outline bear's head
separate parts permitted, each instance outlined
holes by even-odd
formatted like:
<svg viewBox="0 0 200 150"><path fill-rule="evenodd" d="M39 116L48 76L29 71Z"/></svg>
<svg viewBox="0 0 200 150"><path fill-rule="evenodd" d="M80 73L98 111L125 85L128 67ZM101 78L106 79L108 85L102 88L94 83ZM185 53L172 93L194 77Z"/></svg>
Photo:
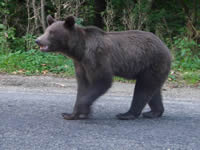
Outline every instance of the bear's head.
<svg viewBox="0 0 200 150"><path fill-rule="evenodd" d="M49 15L48 17L47 15L47 20L48 26L46 30L45 29L45 33L36 39L36 42L39 46L41 51L46 52L58 52L69 53L76 47L80 40L80 34L75 24L75 20L74 17L70 16L68 17L63 21L57 21L52 17Z"/></svg>

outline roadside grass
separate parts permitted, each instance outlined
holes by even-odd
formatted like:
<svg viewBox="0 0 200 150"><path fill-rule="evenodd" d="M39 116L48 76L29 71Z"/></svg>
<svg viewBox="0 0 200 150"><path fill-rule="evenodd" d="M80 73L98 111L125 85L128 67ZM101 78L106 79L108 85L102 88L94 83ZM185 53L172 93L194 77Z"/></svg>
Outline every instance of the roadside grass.
<svg viewBox="0 0 200 150"><path fill-rule="evenodd" d="M174 82L184 82L185 84L192 85L200 85L200 58L197 59L192 60L194 61L184 62L180 63L182 62L176 60L172 62L172 67L168 80Z"/></svg>
<svg viewBox="0 0 200 150"><path fill-rule="evenodd" d="M58 74L64 74L67 76L73 76L74 74L73 64L71 60L72 59L68 59L64 56L59 54L47 53L43 53L37 50L31 50L24 52L18 51L14 53L2 54L0 54L0 72L12 74L16 74L33 75L45 75L49 73Z"/></svg>
<svg viewBox="0 0 200 150"><path fill-rule="evenodd" d="M0 54L0 73L16 74L29 75L56 75L62 77L74 77L75 74L74 69L73 63L71 59L59 54L51 53L44 53L37 50L31 49L33 50L25 51L19 51L12 53L5 54L1 53ZM173 67L177 65L172 65L172 71L171 72L168 79L169 82L176 82L183 81L187 84L192 84L192 85L200 83L200 70L185 70L177 67ZM116 81L123 82L136 82L132 80L130 81L129 81L119 77L114 77L115 82Z"/></svg>
<svg viewBox="0 0 200 150"><path fill-rule="evenodd" d="M183 79L187 81L187 83L192 84L200 83L200 71L195 71L197 72L184 72L183 75Z"/></svg>
<svg viewBox="0 0 200 150"><path fill-rule="evenodd" d="M200 70L194 70L196 71L188 70L183 70L181 71L177 69L173 69L170 73L169 78L168 76L168 81L177 83L181 83L189 85L200 85Z"/></svg>

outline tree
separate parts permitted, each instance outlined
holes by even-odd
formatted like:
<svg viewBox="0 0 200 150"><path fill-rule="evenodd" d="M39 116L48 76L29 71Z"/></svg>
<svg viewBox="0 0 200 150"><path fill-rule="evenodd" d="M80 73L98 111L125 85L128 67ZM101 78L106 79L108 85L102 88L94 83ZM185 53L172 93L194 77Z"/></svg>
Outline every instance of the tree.
<svg viewBox="0 0 200 150"><path fill-rule="evenodd" d="M106 1L104 0L96 0L94 1L95 7L95 16L94 25L98 27L103 29L104 25L103 19L101 14L106 8Z"/></svg>
<svg viewBox="0 0 200 150"><path fill-rule="evenodd" d="M45 31L46 27L46 23L45 14L45 8L44 10L45 6L44 8L45 4L45 0L41 0L41 19L43 31Z"/></svg>

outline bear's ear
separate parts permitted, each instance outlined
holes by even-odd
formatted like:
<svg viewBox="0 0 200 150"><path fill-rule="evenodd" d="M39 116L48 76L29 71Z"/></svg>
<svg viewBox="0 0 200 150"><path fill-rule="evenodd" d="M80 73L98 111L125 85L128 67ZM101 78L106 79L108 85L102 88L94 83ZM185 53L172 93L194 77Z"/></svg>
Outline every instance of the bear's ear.
<svg viewBox="0 0 200 150"><path fill-rule="evenodd" d="M49 25L53 24L56 20L50 15L47 16L47 21L48 25Z"/></svg>
<svg viewBox="0 0 200 150"><path fill-rule="evenodd" d="M75 18L72 16L67 17L65 20L65 24L64 22L65 27L69 28L73 28L75 24Z"/></svg>

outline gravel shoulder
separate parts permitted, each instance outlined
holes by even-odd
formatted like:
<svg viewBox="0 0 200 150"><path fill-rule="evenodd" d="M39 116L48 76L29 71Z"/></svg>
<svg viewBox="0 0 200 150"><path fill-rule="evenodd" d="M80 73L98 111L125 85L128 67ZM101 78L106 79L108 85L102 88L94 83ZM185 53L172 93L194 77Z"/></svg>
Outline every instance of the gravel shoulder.
<svg viewBox="0 0 200 150"><path fill-rule="evenodd" d="M0 74L0 89L6 89L4 90L10 89L14 89L24 91L32 91L56 93L71 93L76 94L77 86L76 79L72 78L64 78L52 76L24 76L14 75ZM185 87L187 86L178 87L177 85L168 83L164 85L163 90L163 96L166 97L172 97L178 99L176 98L183 100L187 99L187 100L191 99L192 100L199 100L200 102L200 87ZM114 82L112 87L110 89L106 94L106 95L113 96L111 95L118 96L132 96L133 94L134 87L134 83L128 83Z"/></svg>

